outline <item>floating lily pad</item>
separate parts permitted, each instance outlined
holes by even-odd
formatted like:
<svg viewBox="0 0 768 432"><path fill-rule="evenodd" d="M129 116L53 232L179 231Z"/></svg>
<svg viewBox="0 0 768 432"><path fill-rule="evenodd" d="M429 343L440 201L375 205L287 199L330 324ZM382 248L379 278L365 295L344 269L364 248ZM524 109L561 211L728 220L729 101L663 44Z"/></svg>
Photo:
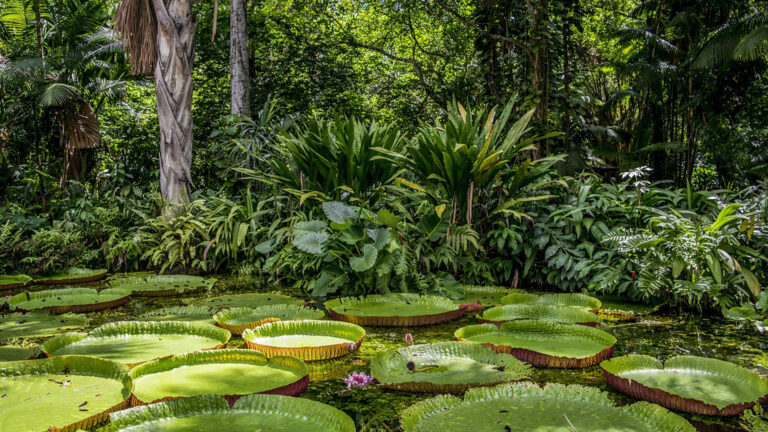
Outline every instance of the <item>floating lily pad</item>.
<svg viewBox="0 0 768 432"><path fill-rule="evenodd" d="M601 302L596 298L587 295L576 293L551 293L538 295L529 293L513 293L506 296L502 299L502 304L541 304L563 306L575 306L584 308L596 313L601 306Z"/></svg>
<svg viewBox="0 0 768 432"><path fill-rule="evenodd" d="M512 293L518 292L522 292L521 290L496 286L464 285L464 296L460 299L453 301L457 304L472 303L479 303L483 306L493 306L502 304L502 298Z"/></svg>
<svg viewBox="0 0 768 432"><path fill-rule="evenodd" d="M618 298L604 298L600 298L602 305L597 313L602 320L609 321L624 321L636 319L640 317L654 313L661 307L659 306L651 306L623 301Z"/></svg>
<svg viewBox="0 0 768 432"><path fill-rule="evenodd" d="M33 283L37 284L48 285L71 284L91 282L97 281L105 278L107 274L107 270L103 269L96 269L96 270L80 268L70 268L70 269L54 273L50 275L45 275L37 276L33 279Z"/></svg>
<svg viewBox="0 0 768 432"><path fill-rule="evenodd" d="M32 358L40 353L39 349L33 347L29 347L12 345L5 345L0 347L0 362L15 361L26 360Z"/></svg>
<svg viewBox="0 0 768 432"><path fill-rule="evenodd" d="M768 402L768 381L757 373L722 360L691 356L679 356L668 359L665 364L652 357L644 355L627 355L602 362L600 365L609 384L618 391L635 398L652 402L675 410L704 415L716 415L723 416L736 415L758 403Z"/></svg>
<svg viewBox="0 0 768 432"><path fill-rule="evenodd" d="M543 388L532 383L523 382L471 389L464 395L463 400L455 396L443 395L417 403L403 412L401 426L405 432L461 431L486 432L574 432L693 432L697 431L685 419L658 406L644 402L619 407L613 406L607 394L595 388L576 385L551 384Z"/></svg>
<svg viewBox="0 0 768 432"><path fill-rule="evenodd" d="M216 314L213 318L217 325L228 330L234 335L240 335L247 329L251 329L266 323L276 321L287 320L322 319L325 314L319 310L296 305L286 304L279 304L277 305L269 305L252 308L236 308L226 309Z"/></svg>
<svg viewBox="0 0 768 432"><path fill-rule="evenodd" d="M301 360L293 357L277 356L269 360L259 351L240 349L226 349L220 350L186 353L142 364L131 371L131 376L134 380L133 403L137 405L171 399L211 394L224 396L231 404L244 395L257 393L278 394L289 396L296 395L305 389L309 382L307 365Z"/></svg>
<svg viewBox="0 0 768 432"><path fill-rule="evenodd" d="M375 326L416 326L436 324L456 319L464 314L465 310L448 299L437 296L423 296L416 294L387 294L385 295L371 295L359 298L349 297L330 300L325 302L325 306L332 318L360 325Z"/></svg>
<svg viewBox="0 0 768 432"><path fill-rule="evenodd" d="M87 333L69 333L55 337L44 342L40 347L49 356L72 355L87 355L116 361L133 367L144 362L181 353L199 350L224 348L230 337L230 333L213 325L167 321L163 322L152 322L124 321L103 325Z"/></svg>
<svg viewBox="0 0 768 432"><path fill-rule="evenodd" d="M37 338L57 335L65 332L84 328L88 324L88 320L84 317L80 315L59 315L53 316L48 313L35 312L31 312L26 314L17 313L0 317L0 342L23 338Z"/></svg>
<svg viewBox="0 0 768 432"><path fill-rule="evenodd" d="M120 306L127 303L130 298L130 292L118 289L108 289L100 291L89 288L68 288L19 293L8 300L10 308L17 311L26 311L44 309L56 314L72 312L79 313L97 311Z"/></svg>
<svg viewBox="0 0 768 432"><path fill-rule="evenodd" d="M108 283L111 287L126 290L137 296L149 296L153 297L178 295L196 293L210 290L217 281L215 278L203 278L198 276L182 275L150 275L152 276L117 278L112 280Z"/></svg>
<svg viewBox="0 0 768 432"><path fill-rule="evenodd" d="M304 320L302 321L284 321L268 323L252 329L245 330L242 336L247 346L262 352L268 357L282 355L293 356L307 361L324 360L339 357L353 352L359 348L366 331L361 327L354 324L334 321Z"/></svg>
<svg viewBox="0 0 768 432"><path fill-rule="evenodd" d="M139 321L166 321L189 322L209 324L214 324L213 318L214 312L212 308L201 306L180 306L160 309L143 314L136 319Z"/></svg>
<svg viewBox="0 0 768 432"><path fill-rule="evenodd" d="M500 325L505 322L519 320L530 320L530 319L551 321L569 324L579 324L591 326L596 326L600 321L596 315L579 307L562 306L541 304L518 304L516 305L507 305L494 307L487 310L477 316L479 322Z"/></svg>
<svg viewBox="0 0 768 432"><path fill-rule="evenodd" d="M27 286L33 279L26 275L0 275L0 290L17 288Z"/></svg>
<svg viewBox="0 0 768 432"><path fill-rule="evenodd" d="M77 356L64 356L56 358L5 363L0 364L0 430L7 432L17 432L57 430L69 431L91 428L106 420L110 412L122 409L128 406L132 386L127 367L117 363L97 358Z"/></svg>
<svg viewBox="0 0 768 432"><path fill-rule="evenodd" d="M464 327L457 330L454 334L458 340L482 344L492 348L497 352L511 354L521 360L537 366L560 368L580 368L592 366L613 356L616 338L607 332L594 328L577 325L535 320L525 320L508 322L498 327L492 324L483 324Z"/></svg>
<svg viewBox="0 0 768 432"><path fill-rule="evenodd" d="M189 398L178 399L130 409L115 413L110 416L110 423L100 432L178 432L201 431L253 432L257 431L282 432L355 432L354 421L343 412L326 404L305 399L276 395L248 395L237 400L231 408L224 398L213 395L206 395Z"/></svg>
<svg viewBox="0 0 768 432"><path fill-rule="evenodd" d="M384 387L401 391L439 393L461 393L472 387L487 386L520 380L529 377L531 373L530 366L507 354L499 354L481 345L456 342L440 342L388 350L377 354L371 362L371 373Z"/></svg>
<svg viewBox="0 0 768 432"><path fill-rule="evenodd" d="M276 293L249 293L245 294L226 295L194 300L192 304L210 307L218 309L240 307L248 307L253 308L266 305L275 304L304 304L303 300Z"/></svg>

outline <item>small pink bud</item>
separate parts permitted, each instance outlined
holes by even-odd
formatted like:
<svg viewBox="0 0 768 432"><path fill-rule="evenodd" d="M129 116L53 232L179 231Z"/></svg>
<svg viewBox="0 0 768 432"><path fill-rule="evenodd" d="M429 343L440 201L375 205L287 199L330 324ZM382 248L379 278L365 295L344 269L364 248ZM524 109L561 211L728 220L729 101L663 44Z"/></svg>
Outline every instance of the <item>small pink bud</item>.
<svg viewBox="0 0 768 432"><path fill-rule="evenodd" d="M413 335L410 333L406 333L405 336L405 343L409 345L412 345L414 341Z"/></svg>
<svg viewBox="0 0 768 432"><path fill-rule="evenodd" d="M358 348L356 344L354 343L350 343L349 342L348 347L349 352L353 352L354 351Z"/></svg>

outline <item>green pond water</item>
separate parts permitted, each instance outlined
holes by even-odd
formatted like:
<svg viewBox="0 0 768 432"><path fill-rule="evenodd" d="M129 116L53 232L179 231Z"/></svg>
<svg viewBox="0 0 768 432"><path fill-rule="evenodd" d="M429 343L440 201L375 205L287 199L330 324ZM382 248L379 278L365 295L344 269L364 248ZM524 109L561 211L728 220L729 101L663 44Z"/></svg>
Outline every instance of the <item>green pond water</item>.
<svg viewBox="0 0 768 432"><path fill-rule="evenodd" d="M299 396L319 401L343 410L355 420L359 431L399 431L398 413L414 403L433 396L426 394L412 394L383 389L376 385L348 390L342 380L352 371L370 372L369 364L375 354L385 349L404 346L405 333L412 333L416 344L452 340L455 329L477 323L473 317L467 316L459 320L440 325L410 328L366 327L367 334L360 349L351 356L329 361L310 363L310 387ZM694 355L721 359L754 369L764 375L768 373L768 338L754 331L750 327L715 317L703 317L695 314L668 316L656 314L634 322L607 323L603 328L618 339L615 356L635 353L646 354L664 360L675 355ZM154 298L136 297L127 305L115 309L85 314L91 321L89 328L110 322L135 318L142 314L165 307L180 306L214 296L255 292L271 292L277 290L243 278L223 277L211 292L178 297ZM596 387L608 392L616 404L623 405L634 401L609 389L599 368L569 370L536 368L532 380L542 385L547 383L578 384ZM742 432L738 417L720 419L683 414L700 431ZM227 347L244 348L244 343L240 337L233 337ZM101 288L105 283L92 283L78 286ZM300 295L282 287L282 294ZM11 295L24 290L8 290L3 295ZM25 288L35 290L53 288L49 286ZM45 339L32 339L38 343Z"/></svg>

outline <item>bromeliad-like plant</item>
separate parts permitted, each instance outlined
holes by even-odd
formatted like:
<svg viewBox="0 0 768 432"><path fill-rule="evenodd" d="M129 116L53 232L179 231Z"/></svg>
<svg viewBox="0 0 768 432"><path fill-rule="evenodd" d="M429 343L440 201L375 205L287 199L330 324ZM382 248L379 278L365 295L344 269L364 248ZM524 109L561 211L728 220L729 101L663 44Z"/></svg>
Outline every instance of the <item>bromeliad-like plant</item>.
<svg viewBox="0 0 768 432"><path fill-rule="evenodd" d="M422 124L414 142L406 146L402 152L384 148L375 149L381 154L380 158L388 160L410 171L418 180L418 185L400 177L396 179L399 183L424 192L438 205L451 202L453 225L462 214L467 224L471 225L476 218L474 211L478 197L489 194L491 186L497 182L499 173L511 162L522 158L525 151L533 149L533 143L537 138L523 139L533 114L533 109L511 124L512 111L516 100L514 96L503 108L497 118L497 109L466 110L461 104L454 102L448 107L446 121L433 125Z"/></svg>
<svg viewBox="0 0 768 432"><path fill-rule="evenodd" d="M300 198L300 204L307 199L329 200L338 199L346 195L374 203L384 190L400 173L400 168L385 160L375 158L377 149L393 152L400 152L405 144L402 135L394 127L377 123L364 123L355 118L336 117L331 121L316 120L294 133L285 133L276 145L275 153L282 156L269 160L273 174L255 176Z"/></svg>

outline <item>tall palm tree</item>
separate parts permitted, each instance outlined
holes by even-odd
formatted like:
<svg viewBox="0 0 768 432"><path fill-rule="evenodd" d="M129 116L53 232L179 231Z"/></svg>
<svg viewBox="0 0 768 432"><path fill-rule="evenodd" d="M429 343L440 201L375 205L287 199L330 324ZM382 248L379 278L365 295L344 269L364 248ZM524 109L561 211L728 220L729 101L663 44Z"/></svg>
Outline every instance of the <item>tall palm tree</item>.
<svg viewBox="0 0 768 432"><path fill-rule="evenodd" d="M727 23L715 30L702 45L693 63L694 67L701 68L714 67L729 60L746 61L752 61L765 56L768 52L768 9L755 8L752 13L735 21Z"/></svg>
<svg viewBox="0 0 768 432"><path fill-rule="evenodd" d="M190 169L191 165L193 141L191 108L193 88L192 78L194 33L198 22L192 11L191 0L121 0L115 15L115 28L122 36L131 58L131 69L134 74L154 75L156 83L156 93L160 134L159 168L161 193L165 204L165 213L169 216L176 214L188 200L192 182Z"/></svg>

